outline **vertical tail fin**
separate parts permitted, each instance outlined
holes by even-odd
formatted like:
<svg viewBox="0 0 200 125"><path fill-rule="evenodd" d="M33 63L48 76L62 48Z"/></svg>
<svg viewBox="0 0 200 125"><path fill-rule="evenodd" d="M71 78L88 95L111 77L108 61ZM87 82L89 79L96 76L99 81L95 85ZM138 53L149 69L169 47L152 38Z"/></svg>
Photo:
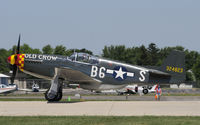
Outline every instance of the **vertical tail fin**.
<svg viewBox="0 0 200 125"><path fill-rule="evenodd" d="M171 76L170 83L180 83L185 81L185 74L186 76L185 69L185 56L184 52L179 51L175 51L173 50L167 57L164 61L164 62L160 68L158 69L164 72L166 72L170 74Z"/></svg>

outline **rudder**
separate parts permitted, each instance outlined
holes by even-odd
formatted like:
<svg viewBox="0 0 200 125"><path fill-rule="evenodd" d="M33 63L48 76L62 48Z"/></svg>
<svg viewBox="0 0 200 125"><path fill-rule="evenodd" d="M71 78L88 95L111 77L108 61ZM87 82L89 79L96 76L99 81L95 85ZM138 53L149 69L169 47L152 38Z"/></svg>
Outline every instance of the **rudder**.
<svg viewBox="0 0 200 125"><path fill-rule="evenodd" d="M177 51L173 50L167 57L164 61L162 65L159 69L160 70L164 72L166 72L170 74L171 76L170 83L179 83L184 82L186 77L184 76L186 76L185 69L185 53L180 51Z"/></svg>

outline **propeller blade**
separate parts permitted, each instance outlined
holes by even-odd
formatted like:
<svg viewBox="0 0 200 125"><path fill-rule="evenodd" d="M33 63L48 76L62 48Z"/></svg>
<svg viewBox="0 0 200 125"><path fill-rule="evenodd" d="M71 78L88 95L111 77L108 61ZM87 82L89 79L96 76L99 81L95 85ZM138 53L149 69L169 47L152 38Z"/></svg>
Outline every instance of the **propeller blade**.
<svg viewBox="0 0 200 125"><path fill-rule="evenodd" d="M14 84L14 79L15 79L18 68L16 63L15 63L15 64L11 66L9 65L13 72L11 78L10 77L11 83L12 84ZM21 35L19 33L18 43L17 48L15 52L15 62L17 61L18 56L16 55L19 54L20 48L20 39Z"/></svg>
<svg viewBox="0 0 200 125"><path fill-rule="evenodd" d="M13 71L13 65L12 65L8 63L7 65L11 71L12 69Z"/></svg>
<svg viewBox="0 0 200 125"><path fill-rule="evenodd" d="M13 65L13 71L11 79L11 85L12 83L13 85L14 81L16 75L17 69L17 65L15 65L17 64Z"/></svg>
<svg viewBox="0 0 200 125"><path fill-rule="evenodd" d="M17 58L17 54L19 54L20 48L20 42L21 34L19 34L18 42L17 49L15 55L15 60L17 60L18 56Z"/></svg>
<svg viewBox="0 0 200 125"><path fill-rule="evenodd" d="M20 46L20 39L21 35L19 34L18 44L16 52L16 54L19 54Z"/></svg>

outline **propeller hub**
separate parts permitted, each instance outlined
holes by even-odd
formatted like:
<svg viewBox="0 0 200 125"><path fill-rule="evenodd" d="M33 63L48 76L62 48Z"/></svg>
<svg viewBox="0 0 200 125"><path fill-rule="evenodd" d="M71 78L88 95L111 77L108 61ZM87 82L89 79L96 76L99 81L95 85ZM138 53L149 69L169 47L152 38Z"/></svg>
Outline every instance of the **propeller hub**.
<svg viewBox="0 0 200 125"><path fill-rule="evenodd" d="M23 71L24 67L24 54L17 54L9 56L7 60L9 64L10 63L11 65L15 65L18 66L21 71Z"/></svg>

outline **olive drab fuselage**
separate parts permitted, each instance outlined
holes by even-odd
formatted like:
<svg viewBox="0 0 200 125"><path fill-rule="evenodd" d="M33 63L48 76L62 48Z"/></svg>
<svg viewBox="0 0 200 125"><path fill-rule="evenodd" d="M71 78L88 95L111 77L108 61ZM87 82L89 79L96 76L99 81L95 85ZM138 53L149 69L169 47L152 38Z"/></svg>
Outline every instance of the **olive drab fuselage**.
<svg viewBox="0 0 200 125"><path fill-rule="evenodd" d="M171 76L169 72L170 69L169 66L166 66L166 72L155 69L151 69L139 66L136 66L106 59L89 55L85 53L75 53L68 57L66 56L53 55L33 54L18 54L18 60L15 60L10 57L10 62L17 62L19 69L24 72L37 77L51 80L57 75L63 79L70 82L80 84L80 86L86 89L106 89L119 88L124 86L128 84L137 83L169 83ZM183 72L183 68L182 67L179 72ZM56 70L59 70L59 74L57 74ZM179 71L177 68L177 72Z"/></svg>

